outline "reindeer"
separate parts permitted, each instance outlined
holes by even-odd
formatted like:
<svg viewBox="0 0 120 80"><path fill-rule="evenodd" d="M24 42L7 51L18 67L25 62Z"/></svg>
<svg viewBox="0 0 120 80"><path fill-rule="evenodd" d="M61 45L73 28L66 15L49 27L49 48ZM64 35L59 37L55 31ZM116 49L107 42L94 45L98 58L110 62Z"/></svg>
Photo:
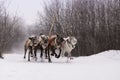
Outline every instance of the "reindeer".
<svg viewBox="0 0 120 80"><path fill-rule="evenodd" d="M28 55L28 61L30 61L30 56L33 57L33 53L34 43L36 37L34 36L32 36L28 38L25 43L24 48L24 52L25 50L24 55L24 60L26 58L26 54L27 50L29 50Z"/></svg>
<svg viewBox="0 0 120 80"><path fill-rule="evenodd" d="M42 34L42 36L41 34L38 38L37 43L34 48L34 53L37 60L37 54L36 54L38 49L41 51L40 58L43 59L43 50L45 50L45 54L47 59L47 49L46 51L48 44L48 36Z"/></svg>
<svg viewBox="0 0 120 80"><path fill-rule="evenodd" d="M64 38L64 42L63 42L61 47L62 53L62 57L65 53L69 54L67 56L67 62L69 62L69 59L73 59L71 56L71 52L75 47L75 46L77 43L77 39L75 37L71 36L70 36L66 38ZM60 57L60 54L57 56Z"/></svg>
<svg viewBox="0 0 120 80"><path fill-rule="evenodd" d="M58 54L61 54L61 48L60 48L62 43L64 40L61 36L57 35L53 35L51 36L50 36L48 40L49 42L47 49L48 59L49 62L52 62L50 56L50 49L52 51L51 55L54 56L54 54L56 58L59 58L57 54L55 52L56 49L60 49L60 53Z"/></svg>

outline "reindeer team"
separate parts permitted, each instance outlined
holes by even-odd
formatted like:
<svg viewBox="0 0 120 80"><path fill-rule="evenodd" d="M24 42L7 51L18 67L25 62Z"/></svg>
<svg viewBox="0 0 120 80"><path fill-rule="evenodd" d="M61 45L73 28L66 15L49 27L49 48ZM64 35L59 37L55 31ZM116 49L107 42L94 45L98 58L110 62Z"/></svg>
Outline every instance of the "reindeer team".
<svg viewBox="0 0 120 80"><path fill-rule="evenodd" d="M52 62L51 60L51 56L55 56L55 58L59 58L60 56L64 56L66 52L67 54L67 61L68 63L70 59L72 59L71 55L71 51L74 49L77 42L77 39L75 37L71 36L70 36L66 38L64 38L58 35L54 35L48 36L44 35L41 33L38 37L34 36L30 36L26 41L24 47L25 52L24 54L24 58L26 58L26 54L27 50L29 51L28 54L28 60L29 62L31 57L35 58L36 61L37 59L37 50L39 49L41 51L40 58L43 59L43 54L44 54L46 59L48 59L48 62ZM59 54L56 53L56 50L59 50Z"/></svg>

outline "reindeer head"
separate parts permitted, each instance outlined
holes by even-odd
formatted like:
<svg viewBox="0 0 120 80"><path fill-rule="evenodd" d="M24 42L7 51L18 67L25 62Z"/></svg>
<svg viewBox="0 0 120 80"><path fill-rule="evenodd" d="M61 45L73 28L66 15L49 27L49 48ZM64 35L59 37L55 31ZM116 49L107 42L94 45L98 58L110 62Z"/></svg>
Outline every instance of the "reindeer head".
<svg viewBox="0 0 120 80"><path fill-rule="evenodd" d="M63 39L66 41L74 46L75 46L76 43L77 45L77 39L75 37L71 36L68 37Z"/></svg>
<svg viewBox="0 0 120 80"><path fill-rule="evenodd" d="M74 37L70 37L71 44L73 45L77 44L77 39Z"/></svg>

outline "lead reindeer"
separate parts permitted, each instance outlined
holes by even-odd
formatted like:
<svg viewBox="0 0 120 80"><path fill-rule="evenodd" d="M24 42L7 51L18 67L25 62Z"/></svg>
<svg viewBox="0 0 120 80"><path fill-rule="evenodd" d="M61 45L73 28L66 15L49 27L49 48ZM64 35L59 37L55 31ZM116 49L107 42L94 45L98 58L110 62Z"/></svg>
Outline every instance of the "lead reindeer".
<svg viewBox="0 0 120 80"><path fill-rule="evenodd" d="M66 38L64 38L64 42L62 44L61 48L62 52L62 57L65 53L69 54L67 56L67 62L69 62L69 59L72 59L71 55L71 51L75 48L75 46L77 43L77 39L75 37L71 36L70 36ZM61 54L59 54L59 58L60 56Z"/></svg>

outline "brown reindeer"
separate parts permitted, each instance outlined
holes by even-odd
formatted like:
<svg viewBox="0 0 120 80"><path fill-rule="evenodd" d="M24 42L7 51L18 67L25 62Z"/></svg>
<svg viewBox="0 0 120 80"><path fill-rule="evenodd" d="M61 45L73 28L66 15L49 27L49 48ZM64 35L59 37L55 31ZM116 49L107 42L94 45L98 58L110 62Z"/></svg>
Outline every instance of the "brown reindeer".
<svg viewBox="0 0 120 80"><path fill-rule="evenodd" d="M47 49L46 51L48 44L48 36L42 34L42 35L39 36L37 42L36 46L34 48L34 52L36 58L37 54L36 55L38 48L41 52L40 56L41 58L42 60L43 58L42 59L43 56L43 50L45 50L45 54L46 56L45 57L47 58L47 51L46 53Z"/></svg>
<svg viewBox="0 0 120 80"><path fill-rule="evenodd" d="M47 51L48 49L48 61L51 62L50 54L50 49L52 52L51 56L52 55L53 57L55 55L56 58L59 58L57 54L55 52L56 49L60 49L60 53L59 54L61 53L61 48L60 48L62 44L62 43L64 40L61 36L57 35L53 35L49 37L48 41L49 41L48 47Z"/></svg>
<svg viewBox="0 0 120 80"><path fill-rule="evenodd" d="M24 60L26 58L26 54L27 50L29 50L28 55L28 61L30 61L30 56L33 57L33 53L34 43L36 37L29 37L26 41L24 47L25 52L24 53Z"/></svg>

